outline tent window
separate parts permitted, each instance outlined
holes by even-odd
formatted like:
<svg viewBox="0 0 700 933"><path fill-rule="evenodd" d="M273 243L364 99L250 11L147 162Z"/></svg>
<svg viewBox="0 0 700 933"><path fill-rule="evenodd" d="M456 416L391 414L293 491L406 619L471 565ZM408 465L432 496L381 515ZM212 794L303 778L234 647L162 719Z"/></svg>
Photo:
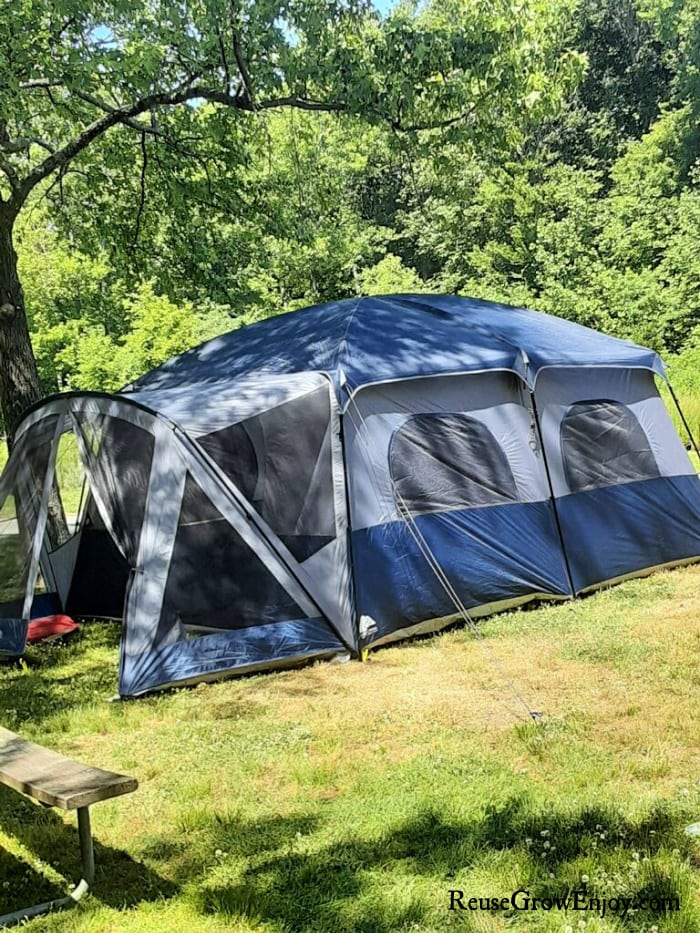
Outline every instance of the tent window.
<svg viewBox="0 0 700 933"><path fill-rule="evenodd" d="M591 400L576 403L569 408L562 422L560 437L562 455L567 482L572 493L600 487L644 480L660 476L659 469L645 432L633 412L624 404L609 400Z"/></svg>
<svg viewBox="0 0 700 933"><path fill-rule="evenodd" d="M397 506L401 512L424 513L493 505L517 501L518 495L513 475L503 450L490 430L476 418L462 414L419 414L409 418L392 436L389 452L390 469Z"/></svg>
<svg viewBox="0 0 700 933"><path fill-rule="evenodd" d="M118 417L78 413L76 419L79 431L82 435L84 453L89 457L88 467L95 485L108 512L117 543L131 565L135 565L144 513L154 449L154 437L150 432Z"/></svg>
<svg viewBox="0 0 700 933"><path fill-rule="evenodd" d="M255 447L244 424L239 423L199 438L199 443L233 481L247 499L253 500L258 479L259 470Z"/></svg>
<svg viewBox="0 0 700 933"><path fill-rule="evenodd" d="M161 640L172 625L172 618L178 618L190 629L239 629L263 624L305 618L304 613L250 547L246 544L190 476L187 476L180 517L168 574L163 611L156 641Z"/></svg>
<svg viewBox="0 0 700 933"><path fill-rule="evenodd" d="M305 560L335 537L335 528L329 390L324 387L229 427L199 438L198 442L225 472L299 561Z"/></svg>
<svg viewBox="0 0 700 933"><path fill-rule="evenodd" d="M66 431L60 436L56 453L54 487L51 492L50 507L46 531L48 550L53 551L60 548L77 533L86 502L86 484L84 470L80 458L75 436L72 431Z"/></svg>
<svg viewBox="0 0 700 933"><path fill-rule="evenodd" d="M29 532L22 529L21 516L17 501L13 495L8 495L0 509L0 618L13 617L20 618L29 569L31 541Z"/></svg>
<svg viewBox="0 0 700 933"><path fill-rule="evenodd" d="M56 416L51 416L36 423L16 444L8 469L14 469L14 480L8 493L0 503L0 619L21 618L25 592L28 584L31 566L31 549L39 515L52 444L57 421ZM40 573L35 588L35 594L46 590Z"/></svg>

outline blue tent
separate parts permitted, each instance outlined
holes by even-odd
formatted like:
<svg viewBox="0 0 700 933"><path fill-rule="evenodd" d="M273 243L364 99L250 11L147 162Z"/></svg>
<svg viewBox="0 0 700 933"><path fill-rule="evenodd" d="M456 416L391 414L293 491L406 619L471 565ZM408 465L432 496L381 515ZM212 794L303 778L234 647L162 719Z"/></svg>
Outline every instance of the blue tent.
<svg viewBox="0 0 700 933"><path fill-rule="evenodd" d="M18 554L12 585L0 583L0 650L22 651L27 619L48 600L75 616L124 618L119 690L125 696L234 671L251 671L363 649L535 599L567 599L613 581L700 558L700 482L659 396L654 376L664 378L663 364L654 352L551 316L483 301L448 296L396 295L340 301L287 314L226 334L165 363L117 395L69 394L46 400L28 412L19 428L13 454L0 483L0 509L11 503ZM56 451L66 432L75 436L89 491L77 521L67 535L51 517Z"/></svg>

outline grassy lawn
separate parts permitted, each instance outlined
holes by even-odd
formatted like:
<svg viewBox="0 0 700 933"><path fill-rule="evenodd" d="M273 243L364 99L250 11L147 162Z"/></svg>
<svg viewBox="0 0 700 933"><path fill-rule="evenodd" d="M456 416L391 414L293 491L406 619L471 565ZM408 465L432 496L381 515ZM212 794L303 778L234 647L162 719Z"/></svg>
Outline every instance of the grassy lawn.
<svg viewBox="0 0 700 933"><path fill-rule="evenodd" d="M7 726L87 762L135 774L142 785L135 794L93 808L98 872L93 895L74 912L33 921L26 929L53 931L324 931L563 930L612 931L700 931L700 841L684 834L684 826L700 820L698 725L700 721L700 565L631 582L574 603L509 613L482 623L483 642L464 629L371 654L368 663L328 664L213 684L125 703L107 703L116 686L117 627L86 624L80 640L69 646L30 650L23 665L0 668L0 717ZM77 837L72 820L3 789L0 793L0 905L8 910L55 895L78 874ZM678 896L680 913L636 912L623 919L578 913L450 913L449 889L499 899L523 887L536 897L565 894L585 878L592 894ZM544 720L535 724L510 690L509 679Z"/></svg>

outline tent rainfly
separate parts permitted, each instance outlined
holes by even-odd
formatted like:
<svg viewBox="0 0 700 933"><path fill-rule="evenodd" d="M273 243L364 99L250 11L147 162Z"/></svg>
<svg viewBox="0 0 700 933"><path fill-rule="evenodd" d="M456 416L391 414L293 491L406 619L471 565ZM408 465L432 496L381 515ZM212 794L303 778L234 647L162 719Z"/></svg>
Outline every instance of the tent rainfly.
<svg viewBox="0 0 700 933"><path fill-rule="evenodd" d="M119 677L119 695L135 696L158 688L363 650L417 633L435 631L463 615L478 616L535 599L569 599L605 584L700 558L700 482L655 385L664 368L655 352L551 316L493 303L449 296L397 295L334 302L280 316L221 336L167 362L117 394L69 393L46 399L28 411L16 430L14 449L0 481L0 652L21 654L30 618L53 611L78 617L123 619ZM77 516L64 520L55 463L66 434L87 485Z"/></svg>

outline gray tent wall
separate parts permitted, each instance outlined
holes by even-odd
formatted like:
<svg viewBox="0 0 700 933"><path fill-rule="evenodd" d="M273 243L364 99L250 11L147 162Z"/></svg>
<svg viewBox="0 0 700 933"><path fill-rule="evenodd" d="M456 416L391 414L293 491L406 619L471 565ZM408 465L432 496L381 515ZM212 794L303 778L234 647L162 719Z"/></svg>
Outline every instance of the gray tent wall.
<svg viewBox="0 0 700 933"><path fill-rule="evenodd" d="M698 525L699 479L659 394L651 371L641 368L619 367L554 367L541 369L534 386L555 501L576 594L632 576L698 559L700 529Z"/></svg>

